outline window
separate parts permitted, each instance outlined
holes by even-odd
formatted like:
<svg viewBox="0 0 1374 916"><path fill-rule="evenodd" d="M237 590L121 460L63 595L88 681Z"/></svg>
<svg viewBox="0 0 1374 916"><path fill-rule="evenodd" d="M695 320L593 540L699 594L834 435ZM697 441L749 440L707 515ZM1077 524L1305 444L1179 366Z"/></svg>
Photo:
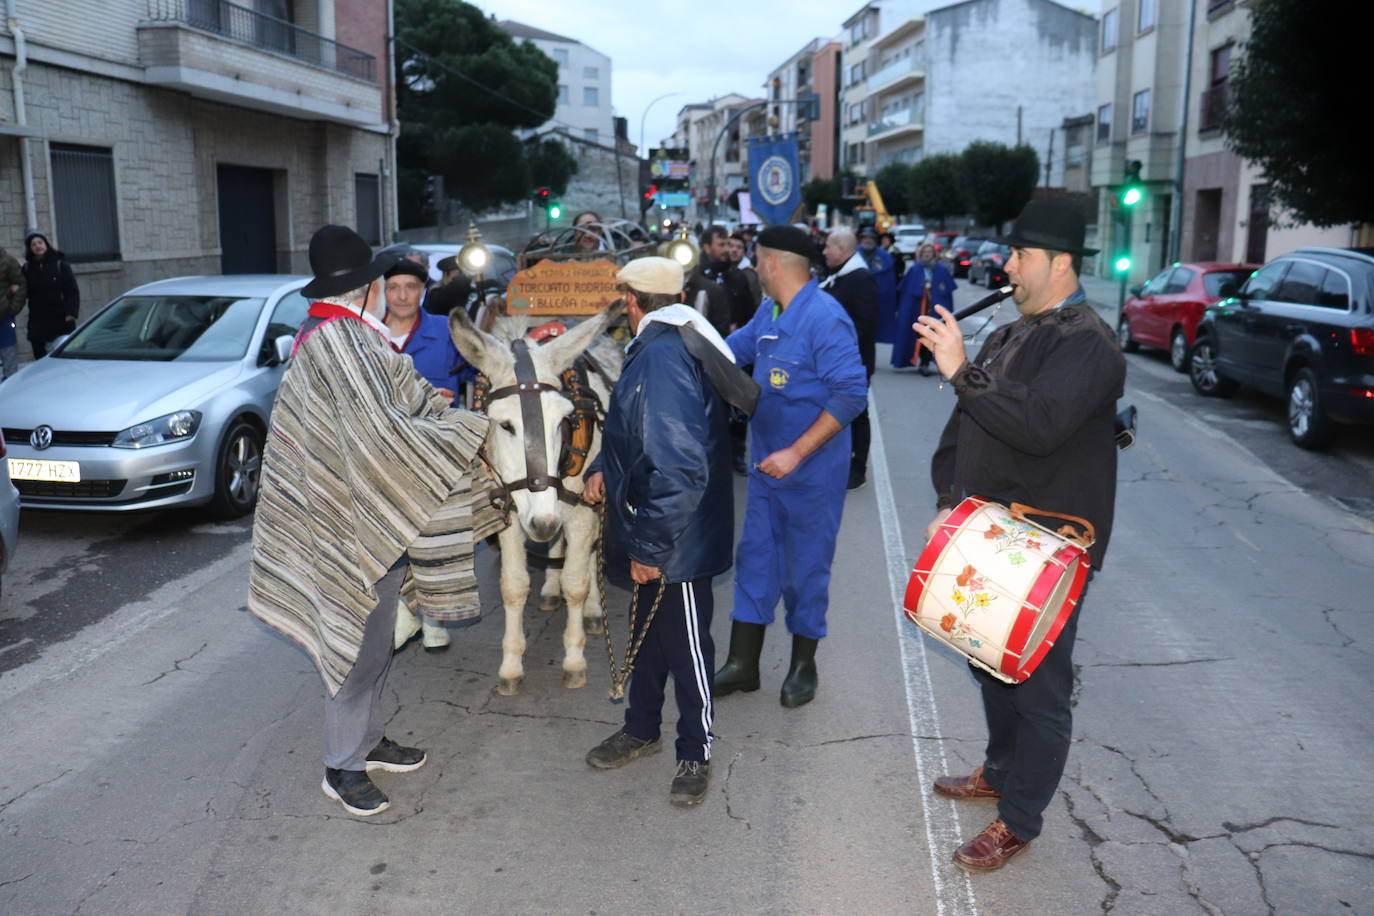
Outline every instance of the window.
<svg viewBox="0 0 1374 916"><path fill-rule="evenodd" d="M1172 268L1167 268L1148 282L1142 290L1141 295L1145 296L1162 294L1167 287L1169 278L1173 270Z"/></svg>
<svg viewBox="0 0 1374 916"><path fill-rule="evenodd" d="M1071 168L1083 166L1085 159L1085 151L1084 146L1080 139L1075 138L1067 144L1065 166Z"/></svg>
<svg viewBox="0 0 1374 916"><path fill-rule="evenodd" d="M1219 298L1222 294L1222 287L1228 283L1237 289L1245 282L1247 276L1244 272L1230 271L1219 271L1204 274L1204 288L1209 298Z"/></svg>
<svg viewBox="0 0 1374 916"><path fill-rule="evenodd" d="M584 87L583 94L583 101L584 105L594 107L599 106L599 91L598 87Z"/></svg>
<svg viewBox="0 0 1374 916"><path fill-rule="evenodd" d="M1199 120L1199 130L1206 131L1219 129L1228 103L1228 82L1232 44L1227 44L1212 51L1210 56L1209 85L1202 93Z"/></svg>
<svg viewBox="0 0 1374 916"><path fill-rule="evenodd" d="M1322 307L1348 311L1350 306L1350 283L1347 276L1334 270L1330 270L1323 281L1315 304Z"/></svg>
<svg viewBox="0 0 1374 916"><path fill-rule="evenodd" d="M1111 138L1111 134L1113 114L1113 105L1109 103L1098 107L1096 138L1099 143L1109 142Z"/></svg>
<svg viewBox="0 0 1374 916"><path fill-rule="evenodd" d="M1318 265L1303 261L1293 261L1280 286L1270 297L1273 301L1312 305L1318 301L1318 291L1324 280L1326 271Z"/></svg>
<svg viewBox="0 0 1374 916"><path fill-rule="evenodd" d="M1180 267L1173 270L1168 282L1163 290L1163 294L1176 294L1185 292L1195 276L1195 272L1186 268Z"/></svg>
<svg viewBox="0 0 1374 916"><path fill-rule="evenodd" d="M560 84L557 88L557 102L561 104L569 103L570 99L569 86Z"/></svg>
<svg viewBox="0 0 1374 916"><path fill-rule="evenodd" d="M1146 89L1135 93L1133 99L1131 129L1133 135L1144 133L1148 130L1149 122L1150 100L1151 90Z"/></svg>
<svg viewBox="0 0 1374 916"><path fill-rule="evenodd" d="M1118 12L1115 8L1105 12L1102 17L1101 32L1101 53L1105 54L1114 50L1117 45L1117 18Z"/></svg>
<svg viewBox="0 0 1374 916"><path fill-rule="evenodd" d="M1154 27L1156 23L1157 8L1157 0L1139 0L1137 32L1143 32Z"/></svg>
<svg viewBox="0 0 1374 916"><path fill-rule="evenodd" d="M381 244L380 184L378 174L355 173L355 219L357 231L369 245L377 246Z"/></svg>
<svg viewBox="0 0 1374 916"><path fill-rule="evenodd" d="M555 48L552 53L553 58L557 64L561 67L567 66L569 62L569 57L567 49L561 48Z"/></svg>
<svg viewBox="0 0 1374 916"><path fill-rule="evenodd" d="M599 68L588 66L584 68L584 78L591 80L599 80Z"/></svg>
<svg viewBox="0 0 1374 916"><path fill-rule="evenodd" d="M51 143L52 190L55 225L61 249L72 263L120 259L120 249L112 149Z"/></svg>
<svg viewBox="0 0 1374 916"><path fill-rule="evenodd" d="M1226 82L1229 76L1230 62L1233 45L1229 43L1212 51L1210 57L1210 83L1214 85Z"/></svg>
<svg viewBox="0 0 1374 916"><path fill-rule="evenodd" d="M1245 297L1251 299L1270 299L1289 264L1285 261L1280 261L1268 265L1255 272L1245 284L1243 291Z"/></svg>
<svg viewBox="0 0 1374 916"><path fill-rule="evenodd" d="M587 129L584 129L584 135L585 139L594 142L599 142L599 130L595 128L591 128Z"/></svg>

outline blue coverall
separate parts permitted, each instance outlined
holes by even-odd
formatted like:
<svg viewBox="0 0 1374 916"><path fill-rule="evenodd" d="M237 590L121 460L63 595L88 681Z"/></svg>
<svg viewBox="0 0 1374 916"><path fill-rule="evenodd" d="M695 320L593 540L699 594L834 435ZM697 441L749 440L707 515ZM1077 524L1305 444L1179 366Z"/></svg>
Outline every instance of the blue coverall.
<svg viewBox="0 0 1374 916"><path fill-rule="evenodd" d="M446 317L422 311L418 312L419 322L402 351L411 357L417 373L436 387L446 388L454 392L457 398L459 384L475 380L476 370L461 355L454 344Z"/></svg>
<svg viewBox="0 0 1374 916"><path fill-rule="evenodd" d="M751 423L751 467L743 531L737 548L733 619L744 623L771 624L779 596L783 598L789 632L814 640L825 637L829 578L850 469L851 436L848 424L866 407L867 381L853 324L837 301L819 288L814 278L796 295L787 308L774 317L774 303L766 298L749 323L727 339L739 365L754 364L753 377L762 391ZM779 481L761 472L756 464L772 453L792 445L824 412L831 414L844 428Z"/></svg>

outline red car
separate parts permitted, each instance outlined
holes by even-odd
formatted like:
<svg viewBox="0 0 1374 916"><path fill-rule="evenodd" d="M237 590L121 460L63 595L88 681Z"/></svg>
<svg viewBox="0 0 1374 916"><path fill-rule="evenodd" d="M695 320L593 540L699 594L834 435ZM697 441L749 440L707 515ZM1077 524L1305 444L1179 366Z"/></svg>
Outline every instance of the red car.
<svg viewBox="0 0 1374 916"><path fill-rule="evenodd" d="M925 241L935 245L937 256L941 256L949 246L954 239L958 237L959 233L950 231L938 231L927 234Z"/></svg>
<svg viewBox="0 0 1374 916"><path fill-rule="evenodd" d="M1142 345L1167 350L1173 368L1180 372L1188 371L1189 354L1198 323L1208 306L1234 293L1259 265L1203 262L1199 263L1176 263L1166 268L1147 284L1132 289L1132 297L1125 301L1118 330L1121 347L1125 352L1134 352Z"/></svg>

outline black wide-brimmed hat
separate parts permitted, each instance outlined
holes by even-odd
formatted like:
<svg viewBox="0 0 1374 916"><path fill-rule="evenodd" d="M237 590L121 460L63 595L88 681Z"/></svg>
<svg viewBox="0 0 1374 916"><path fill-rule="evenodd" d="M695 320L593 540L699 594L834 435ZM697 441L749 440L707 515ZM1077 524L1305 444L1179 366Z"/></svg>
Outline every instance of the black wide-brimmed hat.
<svg viewBox="0 0 1374 916"><path fill-rule="evenodd" d="M1084 247L1086 221L1079 207L1067 201L1052 199L1035 199L1026 204L1007 235L993 238L996 243L1008 246L1045 249L1086 256L1096 254L1098 250Z"/></svg>
<svg viewBox="0 0 1374 916"><path fill-rule="evenodd" d="M370 247L354 230L339 225L325 225L315 232L310 241L308 258L314 279L300 291L306 298L320 298L339 295L369 284L395 264L400 256L395 252L383 252L374 257Z"/></svg>

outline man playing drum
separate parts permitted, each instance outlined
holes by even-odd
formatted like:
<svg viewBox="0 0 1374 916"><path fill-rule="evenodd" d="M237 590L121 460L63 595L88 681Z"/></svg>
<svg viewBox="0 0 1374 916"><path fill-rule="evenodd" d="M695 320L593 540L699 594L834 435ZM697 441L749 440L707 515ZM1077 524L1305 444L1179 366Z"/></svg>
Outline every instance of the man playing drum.
<svg viewBox="0 0 1374 916"><path fill-rule="evenodd" d="M1036 200L1026 205L1008 236L996 240L1013 248L1007 268L1020 318L994 331L975 359L968 361L959 327L948 310L937 306L938 317L922 316L914 327L958 396L931 463L939 511L925 533L929 541L964 496L976 495L1006 504L1017 502L1088 519L1098 535L1090 553L1094 569L1101 568L1111 530L1116 486L1115 402L1123 393L1125 364L1111 330L1087 304L1077 276L1082 257L1096 252L1083 247L1085 224L1077 209L1062 201ZM1071 741L1072 652L1082 600L1051 649L1027 681L1011 686L976 668L989 732L984 764L969 775L936 778L934 792L957 800L997 800L997 819L953 853L955 864L969 872L995 871L1027 846L1043 829L1042 814L1057 789Z"/></svg>

